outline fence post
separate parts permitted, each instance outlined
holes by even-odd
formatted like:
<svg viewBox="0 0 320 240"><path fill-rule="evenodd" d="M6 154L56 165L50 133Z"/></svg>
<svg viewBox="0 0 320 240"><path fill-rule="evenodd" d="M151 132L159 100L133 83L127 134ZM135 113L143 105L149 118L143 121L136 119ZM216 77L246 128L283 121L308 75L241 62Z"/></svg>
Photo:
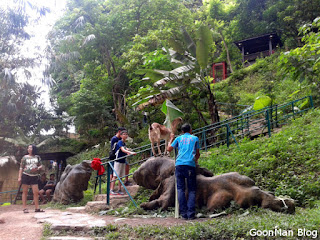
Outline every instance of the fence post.
<svg viewBox="0 0 320 240"><path fill-rule="evenodd" d="M110 179L111 181L110 177L111 167L108 165L110 164L108 161L107 166L107 205L110 205L110 182L111 184Z"/></svg>
<svg viewBox="0 0 320 240"><path fill-rule="evenodd" d="M295 119L294 107L294 103L292 101L291 105L292 107L293 119Z"/></svg>
<svg viewBox="0 0 320 240"><path fill-rule="evenodd" d="M175 181L175 218L179 218L179 206L178 197L177 184L176 175L174 175ZM174 157L176 163L177 150L175 147L174 152Z"/></svg>
<svg viewBox="0 0 320 240"><path fill-rule="evenodd" d="M226 127L227 133L226 137L227 139L227 147L229 148L230 143L229 142L229 128L227 123Z"/></svg>
<svg viewBox="0 0 320 240"><path fill-rule="evenodd" d="M268 130L268 134L270 138L271 136L271 128L270 124L271 126L270 121L269 110L270 109L266 110L266 119Z"/></svg>
<svg viewBox="0 0 320 240"><path fill-rule="evenodd" d="M206 153L207 152L207 148L206 139L206 128L204 128L202 134L205 148Z"/></svg>
<svg viewBox="0 0 320 240"><path fill-rule="evenodd" d="M278 114L277 107L278 109L278 104L276 104L275 114L276 112L275 120L275 124L277 128L278 126Z"/></svg>
<svg viewBox="0 0 320 240"><path fill-rule="evenodd" d="M313 100L311 95L309 96L311 108L314 108Z"/></svg>

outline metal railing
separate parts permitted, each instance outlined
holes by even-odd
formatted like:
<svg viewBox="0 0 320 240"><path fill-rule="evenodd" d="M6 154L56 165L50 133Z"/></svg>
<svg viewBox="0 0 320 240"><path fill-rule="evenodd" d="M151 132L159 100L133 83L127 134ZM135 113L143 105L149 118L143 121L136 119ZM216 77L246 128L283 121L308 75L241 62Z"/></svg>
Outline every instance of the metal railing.
<svg viewBox="0 0 320 240"><path fill-rule="evenodd" d="M14 199L13 199L16 194L17 194L18 190L9 190L11 191L6 191L0 192L0 198L1 200L0 205L4 203L8 202L9 198L10 200L11 205L12 204ZM3 195L5 196L7 197L3 197ZM7 201L2 201L5 200ZM9 197L8 196L9 194Z"/></svg>
<svg viewBox="0 0 320 240"><path fill-rule="evenodd" d="M274 128L278 128L287 123L288 119L297 117L307 111L314 108L312 96L306 96L306 97L292 101L288 103L278 105L273 105L257 111L251 111L207 126L193 130L193 134L199 138L200 149L207 151L208 148L215 147L226 144L229 147L231 143L236 143L238 145L237 139L239 140L245 137L254 137L262 134L266 134L270 137ZM128 194L132 202L137 206L132 197L114 169L111 163L124 158L132 158L136 161L129 164L130 166L138 164L147 160L152 154L150 144L137 148L131 149L137 153L137 155L129 155L115 160L111 160L107 157L100 159L103 160L110 160L101 164L107 166L107 203L109 206L110 200L109 196L110 190L110 174L112 169L123 187ZM101 195L101 176L97 175L96 180L95 189L99 180L99 192ZM133 174L129 174L121 177L131 176ZM161 144L163 147L164 143Z"/></svg>

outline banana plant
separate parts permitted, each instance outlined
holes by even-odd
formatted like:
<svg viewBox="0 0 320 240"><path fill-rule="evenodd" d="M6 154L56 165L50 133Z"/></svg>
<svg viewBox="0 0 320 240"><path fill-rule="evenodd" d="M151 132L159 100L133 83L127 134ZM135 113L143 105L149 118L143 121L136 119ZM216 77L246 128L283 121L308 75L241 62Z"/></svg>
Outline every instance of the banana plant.
<svg viewBox="0 0 320 240"><path fill-rule="evenodd" d="M172 63L176 64L176 68L170 71L159 70L155 69L145 69L136 71L137 74L143 74L147 79L153 83L153 90L151 95L150 91L138 96L139 100L133 105L138 105L137 109L142 109L148 106L153 105L153 106L162 104L167 99L177 99L182 97L186 97L187 89L193 88L197 88L206 93L208 100L208 109L212 123L219 122L219 117L217 107L212 90L210 86L211 82L210 77L208 77L208 61L211 47L213 43L210 29L207 26L201 25L196 33L196 41L194 41L185 29L182 29L184 44L180 41L175 39L171 39L170 42L172 49L164 49L170 58ZM201 114L199 110L197 114Z"/></svg>

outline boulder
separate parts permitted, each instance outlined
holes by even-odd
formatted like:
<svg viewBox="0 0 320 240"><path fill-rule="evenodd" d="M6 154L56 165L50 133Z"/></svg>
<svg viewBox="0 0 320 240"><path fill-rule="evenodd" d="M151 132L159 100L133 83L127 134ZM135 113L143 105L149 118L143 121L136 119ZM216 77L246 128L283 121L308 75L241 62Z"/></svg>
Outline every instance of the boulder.
<svg viewBox="0 0 320 240"><path fill-rule="evenodd" d="M91 161L86 160L81 163L73 166L69 165L66 167L60 179L60 180L56 186L53 198L53 201L61 203L66 205L72 202L79 202L84 196L83 191L87 190L88 186L88 182L90 178L92 170L91 165Z"/></svg>

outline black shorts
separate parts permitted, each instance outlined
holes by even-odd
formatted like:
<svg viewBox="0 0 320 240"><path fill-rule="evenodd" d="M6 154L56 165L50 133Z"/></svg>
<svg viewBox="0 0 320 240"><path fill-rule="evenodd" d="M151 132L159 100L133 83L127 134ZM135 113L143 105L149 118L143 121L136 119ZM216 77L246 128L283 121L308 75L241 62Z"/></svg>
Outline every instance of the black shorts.
<svg viewBox="0 0 320 240"><path fill-rule="evenodd" d="M22 184L29 185L38 185L38 181L39 177L37 176L31 176L24 174L22 174L21 181Z"/></svg>

